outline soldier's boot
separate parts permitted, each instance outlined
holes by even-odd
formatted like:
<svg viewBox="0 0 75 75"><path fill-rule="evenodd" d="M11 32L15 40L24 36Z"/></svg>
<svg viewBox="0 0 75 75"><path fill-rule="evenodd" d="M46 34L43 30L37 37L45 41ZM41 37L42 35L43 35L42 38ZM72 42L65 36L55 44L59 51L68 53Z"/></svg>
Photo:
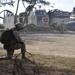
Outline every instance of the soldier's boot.
<svg viewBox="0 0 75 75"><path fill-rule="evenodd" d="M22 59L26 59L25 55L26 51L26 47L25 44L22 44L21 51L22 55Z"/></svg>
<svg viewBox="0 0 75 75"><path fill-rule="evenodd" d="M26 53L22 53L22 59L26 59L25 54Z"/></svg>
<svg viewBox="0 0 75 75"><path fill-rule="evenodd" d="M9 51L11 50L7 50L7 57L8 59L12 59L14 51L13 50Z"/></svg>

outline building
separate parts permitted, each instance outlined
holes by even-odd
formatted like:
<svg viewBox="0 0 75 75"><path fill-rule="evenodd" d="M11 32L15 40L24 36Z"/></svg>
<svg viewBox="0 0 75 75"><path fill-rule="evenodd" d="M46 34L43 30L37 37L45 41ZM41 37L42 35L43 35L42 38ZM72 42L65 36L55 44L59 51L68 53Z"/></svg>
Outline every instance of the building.
<svg viewBox="0 0 75 75"><path fill-rule="evenodd" d="M48 15L47 15L45 10L35 10L37 11L33 12L34 14L29 13L31 14L28 16L28 18L25 18L25 14L26 16L28 15L26 14L25 13L25 12L20 13L17 17L17 20L23 23L25 19L26 19L26 24L25 25L29 24L33 24L40 27L44 26L48 26L49 24L49 19ZM4 14L3 21L3 25L5 26L5 30L7 28L11 29L10 28L14 27L14 14L11 12L7 10L8 11Z"/></svg>
<svg viewBox="0 0 75 75"><path fill-rule="evenodd" d="M49 17L46 12L45 10L35 10L35 12L31 12L27 19L29 20L27 21L29 25L30 24L35 24L37 26L48 26L49 24ZM23 22L25 15L24 17L25 14L24 13L20 13L20 22Z"/></svg>

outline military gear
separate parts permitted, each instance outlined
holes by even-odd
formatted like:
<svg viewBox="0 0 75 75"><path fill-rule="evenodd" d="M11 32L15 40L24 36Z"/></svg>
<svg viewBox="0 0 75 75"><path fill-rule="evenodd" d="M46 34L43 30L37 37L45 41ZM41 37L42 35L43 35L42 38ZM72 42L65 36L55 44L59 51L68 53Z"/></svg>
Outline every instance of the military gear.
<svg viewBox="0 0 75 75"><path fill-rule="evenodd" d="M1 38L1 43L4 44L9 44L13 39L14 35L12 34L13 30L6 30L2 33Z"/></svg>
<svg viewBox="0 0 75 75"><path fill-rule="evenodd" d="M12 59L14 52L15 49L21 49L21 53L22 53L22 59L24 59L25 58L26 47L24 41L21 38L19 34L19 31L18 28L14 28L9 30L6 30L2 33L2 35L1 35L1 43L4 44L4 49L6 49L7 50L7 56L9 59ZM16 27L18 26L16 23ZM19 23L20 24L20 23ZM20 26L20 25L19 26Z"/></svg>
<svg viewBox="0 0 75 75"><path fill-rule="evenodd" d="M23 28L23 24L19 22L18 22L15 24L16 28L22 29Z"/></svg>
<svg viewBox="0 0 75 75"><path fill-rule="evenodd" d="M13 31L12 32L14 36L13 38L15 38L11 41L10 46L7 46L9 47L5 50L7 50L7 54L8 58L12 58L15 50L17 49L21 49L22 57L23 60L25 57L26 47L24 42L21 38L19 34L19 30L18 32L17 28L12 29Z"/></svg>

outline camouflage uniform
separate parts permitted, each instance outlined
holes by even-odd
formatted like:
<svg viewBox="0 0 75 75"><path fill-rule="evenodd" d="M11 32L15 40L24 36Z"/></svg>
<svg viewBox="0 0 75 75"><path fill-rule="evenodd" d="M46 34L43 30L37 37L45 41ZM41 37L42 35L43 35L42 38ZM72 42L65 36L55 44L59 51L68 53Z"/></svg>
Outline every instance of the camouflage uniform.
<svg viewBox="0 0 75 75"><path fill-rule="evenodd" d="M7 48L7 55L9 59L11 59L13 55L15 49L20 49L21 47L22 59L26 59L25 58L26 47L25 44L21 38L19 34L19 30L21 30L22 26L22 24L20 23L16 23L15 26L16 27L11 30L13 30L13 34L15 38L14 41L13 39L9 48Z"/></svg>

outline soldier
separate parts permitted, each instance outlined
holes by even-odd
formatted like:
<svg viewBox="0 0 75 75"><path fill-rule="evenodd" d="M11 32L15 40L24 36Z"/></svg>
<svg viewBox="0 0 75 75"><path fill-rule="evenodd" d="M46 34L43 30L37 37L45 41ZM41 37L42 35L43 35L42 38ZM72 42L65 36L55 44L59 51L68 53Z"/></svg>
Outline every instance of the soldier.
<svg viewBox="0 0 75 75"><path fill-rule="evenodd" d="M12 32L14 36L15 40L14 38L10 44L11 45L4 49L8 50L7 51L7 57L8 59L12 59L13 54L15 49L20 49L21 47L22 59L23 59L27 58L25 56L26 48L25 44L21 38L19 34L19 32L22 28L23 30L23 24L19 22L18 21L15 25L14 29L13 27L12 30L14 32ZM3 46L5 47L5 45Z"/></svg>

